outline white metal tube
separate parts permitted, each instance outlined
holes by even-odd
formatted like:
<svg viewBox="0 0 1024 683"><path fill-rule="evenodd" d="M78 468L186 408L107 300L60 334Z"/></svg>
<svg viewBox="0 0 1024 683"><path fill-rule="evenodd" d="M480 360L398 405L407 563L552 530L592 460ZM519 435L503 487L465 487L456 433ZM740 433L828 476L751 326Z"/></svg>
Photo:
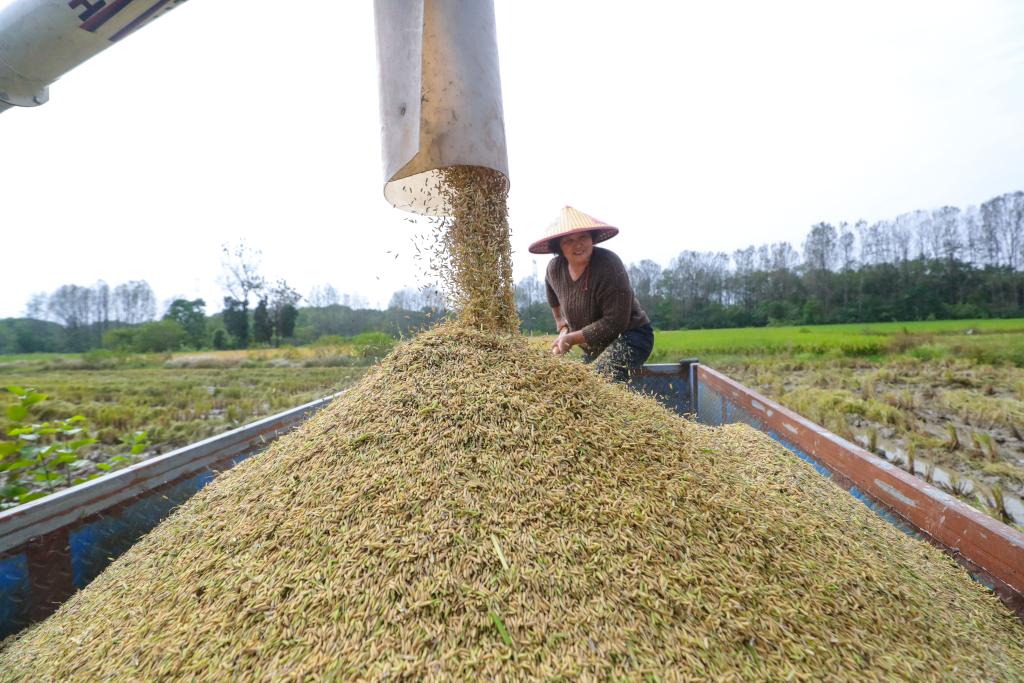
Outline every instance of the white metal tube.
<svg viewBox="0 0 1024 683"><path fill-rule="evenodd" d="M48 86L68 71L179 5L186 0L15 0L0 9L0 113L11 106L37 106L48 101Z"/></svg>
<svg viewBox="0 0 1024 683"><path fill-rule="evenodd" d="M442 199L431 189L438 184L438 169L461 165L488 167L508 176L508 168L493 0L375 0L385 187L385 198L396 207L422 214L441 214L445 209Z"/></svg>

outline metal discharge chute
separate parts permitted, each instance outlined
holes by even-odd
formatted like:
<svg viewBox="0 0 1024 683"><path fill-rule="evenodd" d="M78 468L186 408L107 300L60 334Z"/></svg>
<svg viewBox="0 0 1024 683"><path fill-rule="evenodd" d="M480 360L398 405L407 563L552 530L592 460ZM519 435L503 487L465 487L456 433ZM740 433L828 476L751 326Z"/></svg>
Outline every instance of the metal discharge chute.
<svg viewBox="0 0 1024 683"><path fill-rule="evenodd" d="M65 73L181 4L186 0L14 0L5 4L0 3L0 112L13 106L34 107L49 101L48 87Z"/></svg>
<svg viewBox="0 0 1024 683"><path fill-rule="evenodd" d="M508 166L493 2L489 0L376 0L375 6L385 187L384 196L394 206L412 212L430 215L445 213L444 201L434 190L440 182L439 170L450 166L478 166L496 170L508 179Z"/></svg>

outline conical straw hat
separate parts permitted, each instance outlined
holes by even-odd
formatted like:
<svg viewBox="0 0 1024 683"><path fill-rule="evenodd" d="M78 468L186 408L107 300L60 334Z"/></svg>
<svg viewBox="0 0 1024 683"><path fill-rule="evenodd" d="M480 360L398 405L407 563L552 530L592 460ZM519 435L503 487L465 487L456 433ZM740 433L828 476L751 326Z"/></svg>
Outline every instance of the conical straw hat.
<svg viewBox="0 0 1024 683"><path fill-rule="evenodd" d="M588 231L593 233L593 242L598 243L612 238L619 232L618 228L609 225L570 206L565 206L561 211L557 219L546 228L544 236L530 245L529 251L536 254L553 253L559 253L557 249L557 239L570 234Z"/></svg>

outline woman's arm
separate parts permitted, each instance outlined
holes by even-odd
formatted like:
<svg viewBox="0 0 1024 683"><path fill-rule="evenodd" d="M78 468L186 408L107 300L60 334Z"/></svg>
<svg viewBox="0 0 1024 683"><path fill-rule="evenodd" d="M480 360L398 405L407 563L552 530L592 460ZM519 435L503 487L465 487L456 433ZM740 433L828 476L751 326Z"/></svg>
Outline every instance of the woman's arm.
<svg viewBox="0 0 1024 683"><path fill-rule="evenodd" d="M561 334L563 330L569 331L570 327L568 322L564 316L562 315L560 306L552 306L551 308L556 328L559 334Z"/></svg>

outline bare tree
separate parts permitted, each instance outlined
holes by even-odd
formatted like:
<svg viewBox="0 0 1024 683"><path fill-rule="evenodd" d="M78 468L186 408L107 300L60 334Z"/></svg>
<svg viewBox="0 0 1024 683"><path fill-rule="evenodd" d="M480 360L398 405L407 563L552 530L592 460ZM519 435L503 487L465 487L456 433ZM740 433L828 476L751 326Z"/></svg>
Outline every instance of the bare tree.
<svg viewBox="0 0 1024 683"><path fill-rule="evenodd" d="M792 246L789 242L780 242L769 245L770 257L768 266L768 270L777 271L791 271L795 269L799 263L800 259L800 255Z"/></svg>
<svg viewBox="0 0 1024 683"><path fill-rule="evenodd" d="M338 305L341 301L340 297L336 289L331 284L326 284L322 286L314 286L306 298L310 306L318 308L334 305Z"/></svg>
<svg viewBox="0 0 1024 683"><path fill-rule="evenodd" d="M49 298L48 305L48 310L53 319L65 327L72 330L86 326L92 322L93 302L93 293L90 288L77 285L63 285L53 292Z"/></svg>
<svg viewBox="0 0 1024 683"><path fill-rule="evenodd" d="M113 291L110 304L114 319L127 324L137 324L155 319L157 306L156 298L148 283L142 280L126 282L117 286Z"/></svg>
<svg viewBox="0 0 1024 683"><path fill-rule="evenodd" d="M662 267L657 263L651 260L646 259L636 264L631 264L628 269L629 278L642 308L649 313L653 313L654 301L657 291L658 283L662 273ZM546 293L541 291L541 300L546 302Z"/></svg>
<svg viewBox="0 0 1024 683"><path fill-rule="evenodd" d="M44 292L38 292L31 295L25 307L25 317L37 320L48 320L47 312L49 299L49 295Z"/></svg>
<svg viewBox="0 0 1024 683"><path fill-rule="evenodd" d="M441 290L437 285L428 285L420 288L421 302L421 310L441 311L447 308L447 299Z"/></svg>
<svg viewBox="0 0 1024 683"><path fill-rule="evenodd" d="M796 286L794 272L800 262L800 255L789 242L779 242L759 247L758 252L759 269L764 272L764 295L770 300L783 300L788 298L793 292Z"/></svg>
<svg viewBox="0 0 1024 683"><path fill-rule="evenodd" d="M389 300L388 309L415 310L415 306L419 299L418 292L412 288L404 288L394 292Z"/></svg>
<svg viewBox="0 0 1024 683"><path fill-rule="evenodd" d="M964 240L965 259L975 266L982 265L983 257L980 239L980 229L981 221L980 212L977 206L971 205L962 211L959 219L961 232Z"/></svg>
<svg viewBox="0 0 1024 683"><path fill-rule="evenodd" d="M1005 266L1015 271L1019 270L1024 260L1024 193L1020 191L997 196L981 205L981 237L984 244L984 251L988 265Z"/></svg>
<svg viewBox="0 0 1024 683"><path fill-rule="evenodd" d="M964 241L961 234L961 212L958 207L944 206L933 211L931 217L931 226L934 258L942 258L950 261L960 259L964 246Z"/></svg>
<svg viewBox="0 0 1024 683"><path fill-rule="evenodd" d="M863 265L876 265L888 262L889 256L887 252L887 232L884 220L869 225L863 222L857 224L860 241L860 260Z"/></svg>
<svg viewBox="0 0 1024 683"><path fill-rule="evenodd" d="M899 215L893 222L887 224L888 230L888 250L891 256L888 262L893 263L904 262L910 260L913 246L913 237L919 232L918 226L923 219L927 217L927 213L922 211L915 211Z"/></svg>
<svg viewBox="0 0 1024 683"><path fill-rule="evenodd" d="M343 306L347 306L353 309L365 309L370 307L368 301L365 297L358 294L350 294L346 293L341 295L341 303Z"/></svg>
<svg viewBox="0 0 1024 683"><path fill-rule="evenodd" d="M750 246L743 249L739 249L733 252L732 259L734 267L733 275L731 279L732 283L729 289L731 290L727 296L728 304L736 303L748 307L755 303L756 295L756 280L755 276L757 257L757 248Z"/></svg>
<svg viewBox="0 0 1024 683"><path fill-rule="evenodd" d="M1007 239L1007 247L1010 254L1011 267L1015 270L1020 270L1024 264L1024 191L1019 191L1007 194L1005 220L1005 227Z"/></svg>
<svg viewBox="0 0 1024 683"><path fill-rule="evenodd" d="M804 243L804 266L810 272L835 270L839 260L838 255L838 237L835 227L828 223L821 222L813 226Z"/></svg>
<svg viewBox="0 0 1024 683"><path fill-rule="evenodd" d="M684 251L677 256L663 273L659 286L663 287L666 296L677 301L683 313L687 313L701 305L712 303L722 304L724 300L724 286L729 270L730 261L727 254L720 252L704 252Z"/></svg>
<svg viewBox="0 0 1024 683"><path fill-rule="evenodd" d="M221 263L223 272L218 281L221 286L235 299L248 305L250 293L260 293L266 287L266 281L259 272L261 252L248 246L244 240L240 240L236 245L230 246L226 243L222 245L222 256Z"/></svg>
<svg viewBox="0 0 1024 683"><path fill-rule="evenodd" d="M388 309L397 309L411 311L440 310L446 308L446 299L437 286L429 285L421 288L404 288L393 293L388 305Z"/></svg>
<svg viewBox="0 0 1024 683"><path fill-rule="evenodd" d="M850 229L848 223L842 222L839 228L838 248L840 260L840 267L845 272L852 270L856 267L855 249L856 243L856 235ZM860 219L855 225L854 228L859 230L866 222Z"/></svg>
<svg viewBox="0 0 1024 683"><path fill-rule="evenodd" d="M102 280L98 280L93 287L93 321L98 324L98 332L100 339L107 328L111 320L111 291L109 286Z"/></svg>

